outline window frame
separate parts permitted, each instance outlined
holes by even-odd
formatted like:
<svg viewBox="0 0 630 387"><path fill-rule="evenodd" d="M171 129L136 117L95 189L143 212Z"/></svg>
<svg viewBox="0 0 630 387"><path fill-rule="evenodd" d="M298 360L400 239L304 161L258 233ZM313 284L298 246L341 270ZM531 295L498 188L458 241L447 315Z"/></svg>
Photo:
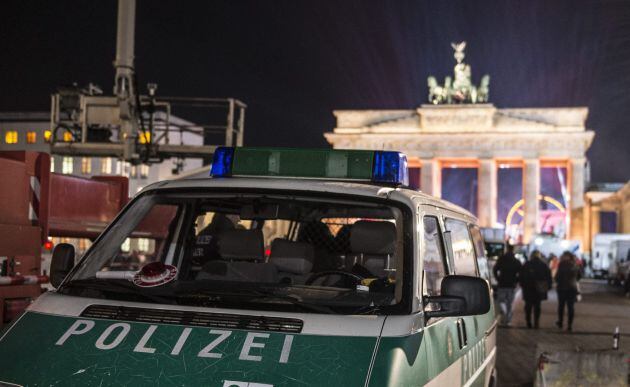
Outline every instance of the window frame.
<svg viewBox="0 0 630 387"><path fill-rule="evenodd" d="M414 295L415 271L414 226L415 217L414 206L403 200L394 199L324 191L307 191L296 189L285 189L229 187L195 188L185 187L179 188L155 189L143 192L132 199L91 245L66 277L58 290L63 291L65 282L74 280L81 271L89 270L90 261L95 259L93 255L95 249L109 238L115 239L118 235L126 233L120 228L122 218L136 211L143 211L136 206L140 200L148 200L143 206L166 203L172 195L182 201L180 210L176 216L181 221L172 238L164 243L170 245L175 238L180 241L187 241L194 233L193 217L198 211L198 199L205 197L214 197L242 195L256 195L285 196L298 200L303 198L312 201L347 203L353 204L357 201L368 204L382 205L394 207L400 211L400 218L403 268L402 275L401 299L399 304L388 306L387 313L374 313L380 316L397 315L408 316L416 311L413 303ZM187 268L182 265L182 259L186 251L186 243L177 243L175 247L173 264L180 269L181 274L185 275ZM136 228L140 221L130 228Z"/></svg>
<svg viewBox="0 0 630 387"><path fill-rule="evenodd" d="M90 157L82 157L81 160L81 173L85 175L88 175L92 173L91 163L92 161Z"/></svg>
<svg viewBox="0 0 630 387"><path fill-rule="evenodd" d="M26 136L26 143L29 144L36 144L37 142L37 133L34 131L27 131Z"/></svg>
<svg viewBox="0 0 630 387"><path fill-rule="evenodd" d="M70 156L63 156L62 161L62 174L73 174L74 172L74 158Z"/></svg>
<svg viewBox="0 0 630 387"><path fill-rule="evenodd" d="M481 270L479 264L479 258L484 258L487 267L488 258L485 249L485 243L481 229L479 225L474 223L468 223L468 229L471 239L473 243L473 251L475 251L475 258L477 270L477 277L490 281L491 272L486 268L487 279L482 275ZM473 229L477 230L480 240L481 246L476 245L475 238L472 231ZM482 249L481 254L478 250L478 246Z"/></svg>
<svg viewBox="0 0 630 387"><path fill-rule="evenodd" d="M448 232L451 233L447 226L447 221L459 222L465 227L467 235L472 247L472 254L474 262L475 273L474 276L481 278L480 275L475 245L469 227L470 221L459 218L455 216L447 215L443 215L443 226L444 232ZM456 272L456 267L453 247L452 246L452 238L451 238L449 247L445 237L444 243L447 253L449 256L449 262L451 266L450 275L470 275L468 274L460 274Z"/></svg>
<svg viewBox="0 0 630 387"><path fill-rule="evenodd" d="M424 267L425 263L425 254L426 244L424 224L426 218L431 218L435 219L437 228L438 246L443 268L443 278L451 274L448 266L448 262L443 235L442 227L440 223L440 215L424 212L420 217L420 221L419 224L423 227L419 231L421 234L422 242L419 246L421 256L419 258L422 262L420 273L421 280L419 286L419 296L424 300L424 286L426 279ZM423 301L423 311L426 306Z"/></svg>
<svg viewBox="0 0 630 387"><path fill-rule="evenodd" d="M6 130L4 136L5 144L15 144L19 143L19 134L17 130Z"/></svg>

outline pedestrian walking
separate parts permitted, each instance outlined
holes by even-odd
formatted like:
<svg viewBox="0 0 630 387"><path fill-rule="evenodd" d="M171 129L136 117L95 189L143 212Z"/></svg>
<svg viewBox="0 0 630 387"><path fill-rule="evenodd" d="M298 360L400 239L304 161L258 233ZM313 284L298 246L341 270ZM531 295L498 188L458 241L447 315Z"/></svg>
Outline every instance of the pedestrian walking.
<svg viewBox="0 0 630 387"><path fill-rule="evenodd" d="M563 327L564 310L566 305L567 313L567 330L572 332L572 326L574 318L574 305L577 299L578 293L578 282L581 278L580 268L576 261L576 257L569 251L565 251L561 257L557 272L555 276L556 287L558 298L558 319L555 325L559 328Z"/></svg>
<svg viewBox="0 0 630 387"><path fill-rule="evenodd" d="M521 268L521 264L519 260L515 258L513 245L507 245L507 251L499 257L493 269L493 273L497 281L498 286L497 295L497 300L502 313L501 320L501 325L509 325L512 317L512 305L514 300L515 290L518 283L518 279Z"/></svg>
<svg viewBox="0 0 630 387"><path fill-rule="evenodd" d="M547 293L552 285L552 277L548 265L544 262L542 254L537 249L531 253L529 260L523 265L519 274L519 282L521 286L525 303L525 314L527 327L532 329L532 310L534 315L533 328L539 329L539 322L541 311L541 302L547 299Z"/></svg>
<svg viewBox="0 0 630 387"><path fill-rule="evenodd" d="M559 259L555 254L551 253L550 252L548 262L549 260L549 267L551 271L552 277L555 277L560 260Z"/></svg>

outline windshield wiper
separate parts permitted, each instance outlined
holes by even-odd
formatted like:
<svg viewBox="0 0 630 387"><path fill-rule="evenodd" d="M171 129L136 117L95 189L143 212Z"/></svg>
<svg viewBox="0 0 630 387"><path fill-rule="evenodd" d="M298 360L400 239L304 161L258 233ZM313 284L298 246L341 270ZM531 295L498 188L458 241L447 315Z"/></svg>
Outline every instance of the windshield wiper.
<svg viewBox="0 0 630 387"><path fill-rule="evenodd" d="M148 293L132 283L126 280L109 280L87 279L81 279L79 280L74 280L64 284L61 290L63 291L67 288L74 288L94 290L101 292L112 292L120 294L129 294L140 297L153 302L171 304L173 303L172 296L170 299L168 294L150 294L156 292L148 291Z"/></svg>
<svg viewBox="0 0 630 387"><path fill-rule="evenodd" d="M269 299L285 301L308 310L326 314L331 314L335 313L330 306L311 303L309 302L305 302L298 297L292 295L278 294L273 291L257 289L255 292L261 299Z"/></svg>
<svg viewBox="0 0 630 387"><path fill-rule="evenodd" d="M200 290L190 293L178 295L177 299L197 299L203 302L209 301L216 306L227 298L237 298L240 302L249 303L255 303L256 300L283 301L309 311L327 314L331 314L336 313L328 306L315 304L303 301L299 298L295 296L289 295L278 294L272 291L259 289L247 289L241 292L228 292L212 290Z"/></svg>
<svg viewBox="0 0 630 387"><path fill-rule="evenodd" d="M371 304L370 305L366 305L362 306L355 310L353 314L360 315L368 315L383 311L385 306L381 305L377 305Z"/></svg>

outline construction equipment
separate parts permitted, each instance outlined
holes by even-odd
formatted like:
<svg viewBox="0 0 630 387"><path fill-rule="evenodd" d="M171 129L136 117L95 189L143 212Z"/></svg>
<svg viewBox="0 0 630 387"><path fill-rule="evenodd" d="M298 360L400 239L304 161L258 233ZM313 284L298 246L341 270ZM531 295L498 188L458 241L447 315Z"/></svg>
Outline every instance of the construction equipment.
<svg viewBox="0 0 630 387"><path fill-rule="evenodd" d="M111 156L127 161L134 165L142 163L148 164L160 162L167 158L204 158L209 160L218 145L239 146L243 144L245 104L234 98L208 98L156 97L157 83L147 84L147 95L141 95L138 86L138 79L134 65L135 0L119 0L114 84L113 95L107 97L99 87L91 84L82 89L77 86L62 88L52 96L51 111L51 153L72 156ZM195 123L175 117L178 109L193 115ZM173 137L174 132L178 133L176 144ZM197 141L187 141L194 137Z"/></svg>
<svg viewBox="0 0 630 387"><path fill-rule="evenodd" d="M10 321L42 293L41 285L48 282L47 269L42 267L43 252L51 249L49 237L73 237L95 239L128 201L128 178L116 176L96 176L90 179L50 173L50 157L47 153L17 151L13 152L0 152L0 181L4 182L0 194L0 268L0 325Z"/></svg>

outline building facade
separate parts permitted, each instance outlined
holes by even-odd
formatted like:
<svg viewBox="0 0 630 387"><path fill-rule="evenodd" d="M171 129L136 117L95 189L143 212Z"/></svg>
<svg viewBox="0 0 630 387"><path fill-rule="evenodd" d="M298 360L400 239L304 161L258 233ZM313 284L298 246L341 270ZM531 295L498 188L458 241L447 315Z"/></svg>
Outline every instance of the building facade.
<svg viewBox="0 0 630 387"><path fill-rule="evenodd" d="M133 196L145 186L154 182L173 178L173 170L177 167L178 159L168 159L161 163L148 165L142 164L135 166L113 157L82 157L51 155L51 171L56 173L69 174L86 177L108 175L125 176L129 178L129 195ZM51 124L49 112L0 112L0 151L24 150L50 153ZM169 135L169 143L176 144L183 142L190 145L203 146L203 137L188 132L181 134L174 129ZM199 159L188 159L184 161L182 172L201 167L203 162ZM174 128L178 125L191 125L191 123L171 115L171 124ZM63 139L68 142L72 142L72 136L68 133ZM184 136L183 140L180 136Z"/></svg>
<svg viewBox="0 0 630 387"><path fill-rule="evenodd" d="M410 185L434 196L450 200L476 214L483 227L505 227L508 235L513 239L528 243L534 235L543 232L551 232L563 238L580 238L583 231L571 226L571 209L582 208L587 170L586 152L593 140L594 132L585 128L588 108L546 108L500 109L490 104L430 104L411 110L334 110L337 123L333 131L324 135L333 148L393 150L405 152L409 159ZM512 192L504 192L509 187Z"/></svg>
<svg viewBox="0 0 630 387"><path fill-rule="evenodd" d="M573 211L576 223L581 223L584 231L582 240L583 242L583 251L590 251L596 235L602 233L610 234L608 233L630 234L630 181L625 183L619 183L597 184L590 187L585 194L584 201L584 208Z"/></svg>

